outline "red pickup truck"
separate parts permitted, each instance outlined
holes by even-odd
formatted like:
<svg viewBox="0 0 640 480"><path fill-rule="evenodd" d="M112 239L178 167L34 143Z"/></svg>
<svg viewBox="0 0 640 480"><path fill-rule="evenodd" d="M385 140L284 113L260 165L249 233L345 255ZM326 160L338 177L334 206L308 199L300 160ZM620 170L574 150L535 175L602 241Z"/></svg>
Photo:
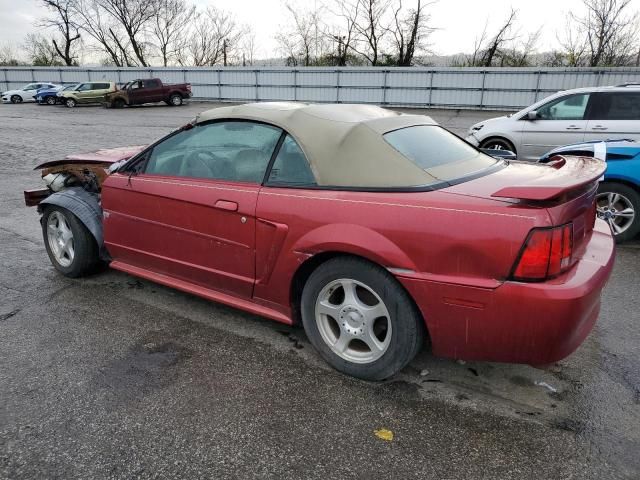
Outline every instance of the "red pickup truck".
<svg viewBox="0 0 640 480"><path fill-rule="evenodd" d="M174 106L178 106L182 105L184 100L192 97L191 84L187 83L177 84L163 84L159 78L149 78L147 79L138 79L128 82L121 88L105 96L105 103L107 107L121 108L127 105L136 105L148 103L164 102L168 105Z"/></svg>

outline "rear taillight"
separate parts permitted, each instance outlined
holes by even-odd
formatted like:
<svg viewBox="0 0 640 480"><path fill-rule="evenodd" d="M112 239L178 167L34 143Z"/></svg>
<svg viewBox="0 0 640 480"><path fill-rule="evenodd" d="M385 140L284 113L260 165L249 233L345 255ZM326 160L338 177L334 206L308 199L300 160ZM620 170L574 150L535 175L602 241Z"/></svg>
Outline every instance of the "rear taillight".
<svg viewBox="0 0 640 480"><path fill-rule="evenodd" d="M529 234L516 263L512 276L513 279L523 281L539 281L554 277L560 274L570 267L573 245L573 224L569 223L558 227L548 228L533 228Z"/></svg>
<svg viewBox="0 0 640 480"><path fill-rule="evenodd" d="M186 85L187 91L191 92L192 89L191 84L188 84Z"/></svg>

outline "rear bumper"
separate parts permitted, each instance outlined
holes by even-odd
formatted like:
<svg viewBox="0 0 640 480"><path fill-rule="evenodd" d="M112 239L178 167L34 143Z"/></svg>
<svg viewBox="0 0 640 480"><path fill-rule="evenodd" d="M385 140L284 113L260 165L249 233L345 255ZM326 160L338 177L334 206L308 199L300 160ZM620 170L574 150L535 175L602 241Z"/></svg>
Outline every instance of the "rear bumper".
<svg viewBox="0 0 640 480"><path fill-rule="evenodd" d="M447 284L406 277L397 277L412 295L422 312L429 332L434 355L461 359L533 364L548 364L569 356L586 338L596 322L599 313L601 293L612 271L615 255L614 241L607 225L599 219L584 254L569 272L548 282L536 283L505 282L495 289L478 288L454 284Z"/></svg>

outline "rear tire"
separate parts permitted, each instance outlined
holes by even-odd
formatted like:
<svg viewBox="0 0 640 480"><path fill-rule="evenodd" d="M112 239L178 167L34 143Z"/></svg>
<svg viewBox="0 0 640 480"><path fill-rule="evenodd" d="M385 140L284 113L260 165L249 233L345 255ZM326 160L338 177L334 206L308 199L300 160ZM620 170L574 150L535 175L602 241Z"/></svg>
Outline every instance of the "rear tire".
<svg viewBox="0 0 640 480"><path fill-rule="evenodd" d="M67 209L53 205L49 205L44 210L41 222L45 246L51 262L56 269L65 276L73 278L85 275L93 271L99 262L98 248L94 237L77 217Z"/></svg>
<svg viewBox="0 0 640 480"><path fill-rule="evenodd" d="M183 99L181 95L177 94L172 94L169 99L170 105L175 106L181 106L183 103Z"/></svg>
<svg viewBox="0 0 640 480"><path fill-rule="evenodd" d="M605 220L611 228L617 243L621 243L634 239L640 232L640 193L629 186L624 184L613 182L601 182L598 188L597 199L597 213L598 217Z"/></svg>
<svg viewBox="0 0 640 480"><path fill-rule="evenodd" d="M515 155L517 153L513 144L507 140L503 138L499 137L494 137L486 139L480 144L480 148L488 149L501 150L507 150L512 151Z"/></svg>
<svg viewBox="0 0 640 480"><path fill-rule="evenodd" d="M113 106L114 108L119 109L124 107L125 106L125 102L123 99L119 98L115 100L114 99Z"/></svg>
<svg viewBox="0 0 640 480"><path fill-rule="evenodd" d="M301 302L302 321L308 337L321 356L335 369L348 375L367 380L383 380L397 373L411 361L423 345L425 336L425 328L422 317L408 294L391 274L382 268L363 259L351 257L337 257L321 265L313 272L304 286Z"/></svg>
<svg viewBox="0 0 640 480"><path fill-rule="evenodd" d="M54 105L56 104L56 100L55 97L49 96L47 98L46 96L45 103L48 105Z"/></svg>

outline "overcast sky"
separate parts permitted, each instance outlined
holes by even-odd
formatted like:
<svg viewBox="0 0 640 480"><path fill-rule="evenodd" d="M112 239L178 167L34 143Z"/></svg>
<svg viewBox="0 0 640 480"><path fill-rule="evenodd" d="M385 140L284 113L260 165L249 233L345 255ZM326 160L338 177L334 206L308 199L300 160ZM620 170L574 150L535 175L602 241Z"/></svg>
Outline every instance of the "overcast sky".
<svg viewBox="0 0 640 480"><path fill-rule="evenodd" d="M472 50L474 41L488 20L490 31L492 26L497 26L507 15L511 6L518 10L519 25L522 34L542 28L541 38L539 48L543 51L557 47L556 32L566 27L565 14L571 10L581 10L582 0L440 0L428 9L432 14L431 25L439 29L431 36L432 50L438 54L451 54ZM280 28L288 19L284 6L284 0L194 0L195 4L205 7L209 3L233 12L241 23L246 23L254 30L259 47L257 57L269 57L276 56L276 44L273 38ZM11 42L18 47L27 33L38 30L33 24L43 13L36 0L0 0L0 43ZM298 5L311 4L316 0L296 0ZM411 4L410 0L405 0L405 4Z"/></svg>

